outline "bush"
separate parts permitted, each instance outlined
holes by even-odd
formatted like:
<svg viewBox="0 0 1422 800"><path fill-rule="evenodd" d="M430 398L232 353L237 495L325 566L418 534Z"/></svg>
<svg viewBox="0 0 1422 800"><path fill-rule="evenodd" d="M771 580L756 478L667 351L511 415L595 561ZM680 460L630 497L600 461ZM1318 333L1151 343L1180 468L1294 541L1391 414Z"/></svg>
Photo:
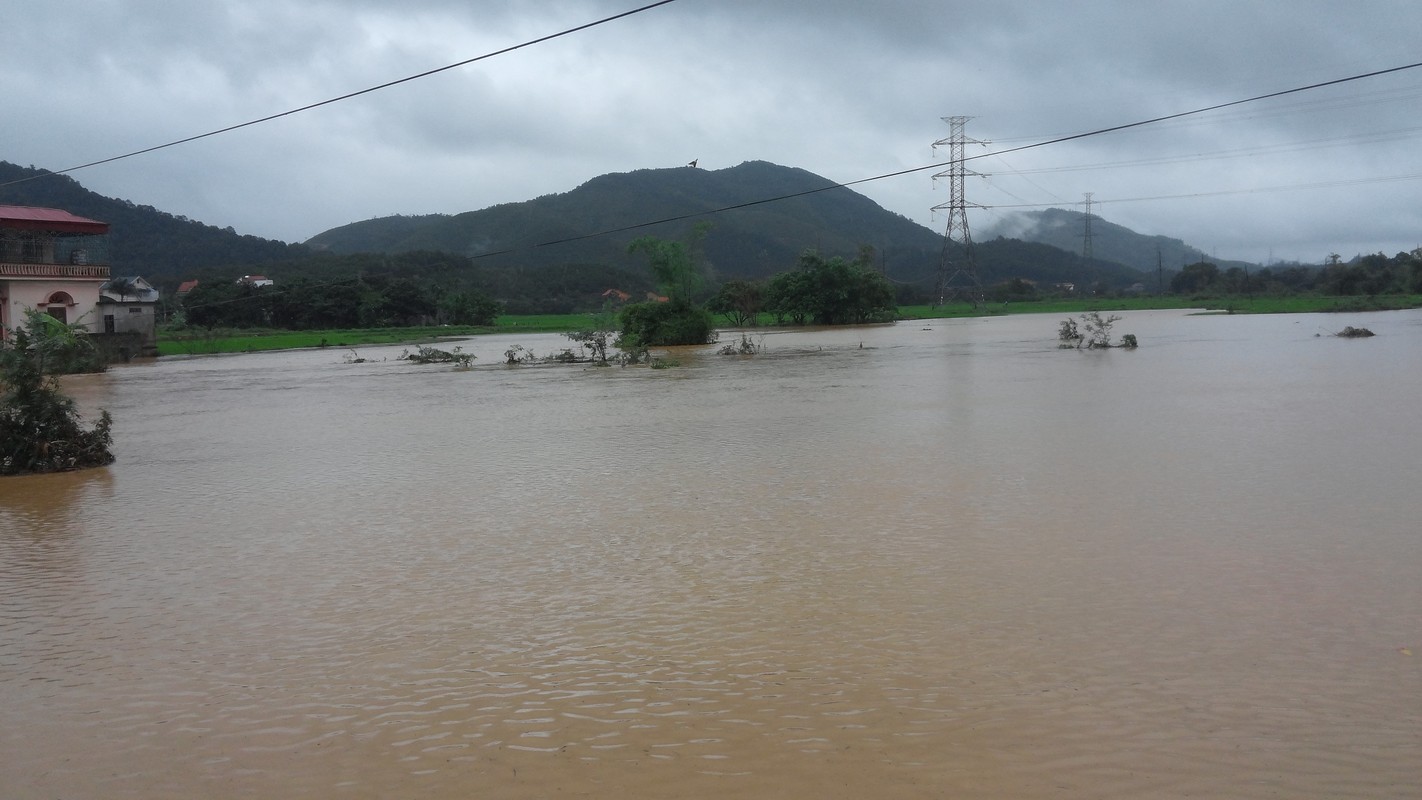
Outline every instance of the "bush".
<svg viewBox="0 0 1422 800"><path fill-rule="evenodd" d="M456 346L450 352L427 346L419 346L416 353L411 353L406 349L397 360L406 360L419 364L452 363L460 367L470 367L476 356L462 351L462 347Z"/></svg>
<svg viewBox="0 0 1422 800"><path fill-rule="evenodd" d="M713 318L710 312L686 302L674 300L667 302L650 302L628 305L620 312L621 335L617 344L618 348L685 345L704 344L715 341L716 335Z"/></svg>
<svg viewBox="0 0 1422 800"><path fill-rule="evenodd" d="M40 355L44 349L34 342L29 332L22 328L15 330L12 339L0 349L0 475L74 470L109 464L115 460L111 452L111 416L104 410L92 431L83 428L73 400L62 394L54 377L46 373Z"/></svg>

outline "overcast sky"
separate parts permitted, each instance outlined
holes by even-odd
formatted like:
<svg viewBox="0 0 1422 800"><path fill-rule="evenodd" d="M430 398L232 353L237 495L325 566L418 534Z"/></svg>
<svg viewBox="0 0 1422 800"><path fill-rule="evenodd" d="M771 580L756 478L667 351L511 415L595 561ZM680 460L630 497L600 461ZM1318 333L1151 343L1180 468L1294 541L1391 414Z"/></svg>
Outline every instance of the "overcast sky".
<svg viewBox="0 0 1422 800"><path fill-rule="evenodd" d="M348 222L394 214L457 213L569 190L598 174L682 165L694 159L709 170L758 159L805 169L841 183L944 162L930 145L950 133L943 116L970 116L966 134L992 143L967 149L976 155L1422 61L1422 4L1412 0L1115 0L966 2L950 0L680 0L621 20L314 110L73 173L89 189L248 234L296 242ZM56 171L268 116L471 58L638 7L636 0L0 0L5 22L0 58L0 159ZM975 160L966 193L975 239L1011 217L1011 206L1076 208L1091 191L1096 215L1144 233L1173 236L1222 259L1321 261L1329 254L1394 253L1422 246L1422 69L1412 69L1165 123ZM929 210L948 201L948 185L928 170L853 187L887 208L941 231L946 218Z"/></svg>

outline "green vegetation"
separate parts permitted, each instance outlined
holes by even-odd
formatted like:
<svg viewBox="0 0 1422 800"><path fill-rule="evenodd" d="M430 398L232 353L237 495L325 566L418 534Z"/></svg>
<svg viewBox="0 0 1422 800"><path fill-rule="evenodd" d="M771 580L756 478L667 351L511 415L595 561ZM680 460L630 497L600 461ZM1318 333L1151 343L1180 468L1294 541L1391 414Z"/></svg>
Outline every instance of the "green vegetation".
<svg viewBox="0 0 1422 800"><path fill-rule="evenodd" d="M1422 307L1422 294L1370 297L1345 297L1310 295L1296 295L1276 297L1254 296L1228 296L1202 297L1143 295L1100 298L1057 298L988 304L985 308L976 309L966 303L939 307L930 305L899 306L899 319L923 319L991 316L1020 313L1073 314L1091 311L1112 311L1174 309L1198 309L1209 312L1246 314L1359 312L1406 309Z"/></svg>
<svg viewBox="0 0 1422 800"><path fill-rule="evenodd" d="M777 275L770 280L765 292L765 309L780 322L787 320L796 325L810 323L821 325L854 324L892 321L897 315L893 289L886 278L871 267L872 251L861 251L861 256L852 263L837 257L827 259L814 251L807 251L801 255L795 269Z"/></svg>
<svg viewBox="0 0 1422 800"><path fill-rule="evenodd" d="M732 279L724 283L715 295L708 300L707 309L713 313L723 315L733 327L746 327L756 325L765 306L765 294L766 288L764 282L740 279Z"/></svg>
<svg viewBox="0 0 1422 800"><path fill-rule="evenodd" d="M1068 348L1104 349L1114 347L1133 349L1139 345L1133 333L1124 335L1120 343L1115 345L1111 344L1111 335L1114 324L1124 318L1111 314L1103 317L1097 310L1079 315L1080 327L1074 319L1069 317L1060 323L1058 331L1059 347Z"/></svg>
<svg viewBox="0 0 1422 800"><path fill-rule="evenodd" d="M716 337L714 321L710 312L699 306L681 301L672 300L664 303L650 302L630 305L622 309L619 315L621 331L617 344L618 348L686 345L711 343Z"/></svg>
<svg viewBox="0 0 1422 800"><path fill-rule="evenodd" d="M428 346L419 346L414 354L405 350L396 360L407 360L413 363L422 364L452 363L460 367L469 368L476 357L472 354L464 353L461 346L456 346L451 350L447 351Z"/></svg>
<svg viewBox="0 0 1422 800"><path fill-rule="evenodd" d="M38 311L29 311L25 325L14 330L0 345L0 475L74 470L111 463L111 418L105 410L92 430L84 430L73 400L63 394L54 375L84 364L92 355L92 348L78 331Z"/></svg>
<svg viewBox="0 0 1422 800"><path fill-rule="evenodd" d="M322 347L352 347L360 345L407 344L435 341L442 338L493 332L495 328L466 326L462 327L429 327L382 329L346 329L296 332L269 330L243 330L225 329L170 331L162 333L158 343L159 355L202 355Z"/></svg>
<svg viewBox="0 0 1422 800"><path fill-rule="evenodd" d="M328 328L382 328L447 324L468 325L493 325L501 307L478 289L451 288L410 277L375 276L323 282L301 277L280 286L257 285L245 279L201 283L182 300L183 322L190 328L270 328L292 330L310 330Z"/></svg>
<svg viewBox="0 0 1422 800"><path fill-rule="evenodd" d="M579 313L571 314L503 315L491 326L455 326L378 329L344 329L296 332L267 330L168 331L160 333L159 355L234 353L315 347L351 347L365 345L430 343L442 339L494 333L559 333L592 329L598 314ZM1274 313L1358 312L1422 307L1422 295L1414 294L1371 298L1349 298L1309 296L1196 299L1170 296L1144 296L1098 300L1078 299L1056 299L991 305L984 309L976 309L966 303L941 307L929 305L898 306L897 318L901 320L923 320L1020 314L1076 314L1091 311L1119 311L1165 309L1199 309L1210 312L1247 314ZM763 312L735 327L769 326L776 324L775 316Z"/></svg>
<svg viewBox="0 0 1422 800"><path fill-rule="evenodd" d="M173 277L173 286L197 265L246 265L246 272L258 272L270 265L309 255L306 247L237 233L234 229L217 227L124 200L108 198L88 190L72 178L0 161L0 202L63 209L77 215L109 223L115 232L111 246L113 275L144 275L151 279ZM44 180L30 179L44 174Z"/></svg>
<svg viewBox="0 0 1422 800"><path fill-rule="evenodd" d="M107 363L88 335L87 331L81 324L67 324L37 309L28 309L25 313L25 323L13 333L25 336L25 344L21 346L18 339L7 348L13 356L23 350L42 374L49 375L102 372L107 368Z"/></svg>
<svg viewBox="0 0 1422 800"><path fill-rule="evenodd" d="M715 327L711 313L694 301L704 282L704 273L698 254L698 247L709 229L709 225L701 224L683 241L666 241L648 236L632 241L628 252L645 254L656 285L666 297L625 306L619 313L620 333L616 346L625 352L633 352L655 346L704 344L715 340Z"/></svg>
<svg viewBox="0 0 1422 800"><path fill-rule="evenodd" d="M635 271L640 254L627 252L627 246L639 233L589 237L549 247L534 245L666 217L669 210L689 215L737 204L798 193L803 195L772 203L754 205L715 215L716 228L705 237L704 258L722 278L764 278L788 266L810 242L827 254L854 254L863 242L889 243L888 263L913 275L932 269L941 248L941 234L888 211L862 195L809 171L753 160L727 169L644 169L598 176L569 191L444 217L385 218L358 222L317 235L311 242L335 253L374 251L392 254L421 249L480 255L479 269L497 272L512 267L531 272L568 264L581 267L598 264L628 272ZM666 241L684 240L693 230L691 222L658 223L646 232ZM598 290L616 287L640 297L643 287L610 280ZM490 288L492 295L509 302L511 294ZM529 312L508 302L508 313Z"/></svg>

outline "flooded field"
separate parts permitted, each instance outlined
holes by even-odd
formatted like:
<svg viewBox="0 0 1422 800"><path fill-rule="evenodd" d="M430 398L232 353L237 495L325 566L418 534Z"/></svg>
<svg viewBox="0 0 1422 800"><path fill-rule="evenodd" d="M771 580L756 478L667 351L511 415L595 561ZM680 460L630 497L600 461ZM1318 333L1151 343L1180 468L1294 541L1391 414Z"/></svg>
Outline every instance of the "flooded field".
<svg viewBox="0 0 1422 800"><path fill-rule="evenodd" d="M83 407L113 412L117 464L101 471L0 480L0 791L7 798L469 797L772 798L1417 797L1422 756L1422 415L1422 311L1362 315L1239 317L1132 311L1116 328L1141 339L1139 351L1058 351L1055 317L1026 316L764 334L762 355L728 358L707 347L676 351L677 369L502 366L502 351L515 342L545 354L570 344L557 335L495 336L462 343L480 357L471 371L393 361L403 348L361 348L359 365L335 350L164 360L68 381ZM1326 334L1349 324L1371 327L1376 338L1346 341Z"/></svg>

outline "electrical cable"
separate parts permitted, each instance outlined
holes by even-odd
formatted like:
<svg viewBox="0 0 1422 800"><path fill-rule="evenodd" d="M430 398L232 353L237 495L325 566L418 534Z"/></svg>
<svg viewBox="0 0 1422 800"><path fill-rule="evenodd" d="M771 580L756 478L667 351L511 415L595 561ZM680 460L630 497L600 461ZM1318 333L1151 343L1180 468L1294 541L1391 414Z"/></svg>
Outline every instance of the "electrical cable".
<svg viewBox="0 0 1422 800"><path fill-rule="evenodd" d="M1404 65L1268 93L1191 110L1054 138L992 152L966 157L962 161L968 161L1014 153L1096 136L1133 129L1260 101L1358 81L1422 67L1422 61ZM896 171L870 177L782 195L723 206L712 209L675 215L650 221L537 243L529 247L535 248L555 246L675 222L698 218L877 181L940 168L941 162ZM476 259L510 254L526 248L519 247L484 253L471 257Z"/></svg>
<svg viewBox="0 0 1422 800"><path fill-rule="evenodd" d="M60 170L45 172L0 184L0 188L52 175L63 175L84 169L133 157L227 133L353 98L437 74L579 32L675 2L675 0L659 0L643 6L478 56L437 68L282 112L158 145Z"/></svg>
<svg viewBox="0 0 1422 800"><path fill-rule="evenodd" d="M1180 199L1186 199L1269 192L1319 189L1377 183L1396 182L1422 179L1422 173L1369 178L1346 179L1337 181L1263 187L1253 187L1246 189L1224 190L1173 195L1164 195L1098 200L1093 198L1093 204L1102 205L1110 203L1139 202ZM1001 209L1048 208L1060 206L1056 202L1055 203L1029 204L984 206L984 208Z"/></svg>
<svg viewBox="0 0 1422 800"><path fill-rule="evenodd" d="M920 172L941 167L940 162L827 186L695 212L691 212L615 228L537 243L528 247L517 247L483 253L468 257L474 260L515 253L525 249L548 247L631 231L668 223L688 220L810 195L832 190ZM1410 64L1255 96L1174 114L1057 137L1029 144L967 157L964 161L1000 156L1066 142L1188 117L1271 98L1289 95L1422 67L1422 61ZM1150 197L1099 202L1120 202L1171 199L1299 188L1316 188L1374 181L1368 179L1328 184L1315 184L1292 187L1279 187L1187 195ZM1038 205L1012 205L992 206L986 208L1017 208L1050 207L1051 203ZM664 0L618 16L623 16L673 1ZM1374 180L1409 180L1422 175L1410 175Z"/></svg>

